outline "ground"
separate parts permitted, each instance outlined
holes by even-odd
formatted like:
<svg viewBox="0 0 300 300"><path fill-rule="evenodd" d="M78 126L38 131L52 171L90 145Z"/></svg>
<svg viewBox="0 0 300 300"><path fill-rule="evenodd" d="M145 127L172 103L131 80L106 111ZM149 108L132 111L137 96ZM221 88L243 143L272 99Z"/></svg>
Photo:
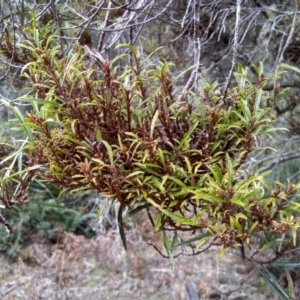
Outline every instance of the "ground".
<svg viewBox="0 0 300 300"><path fill-rule="evenodd" d="M265 286L264 282L259 273L250 263L233 254L227 253L221 261L217 251L210 251L194 257L182 256L176 258L174 272L168 259L164 258L146 241L150 241L160 247L160 236L149 231L142 231L137 227L127 230L128 250L124 250L117 230L100 231L95 238L91 239L58 230L55 241L49 241L40 237L31 237L31 243L23 249L18 257L13 262L1 256L0 289L1 299L8 300L20 299L25 300L36 300L40 299L55 300L99 300L113 299L128 300L169 300L173 299L184 300L248 300L276 299Z"/></svg>

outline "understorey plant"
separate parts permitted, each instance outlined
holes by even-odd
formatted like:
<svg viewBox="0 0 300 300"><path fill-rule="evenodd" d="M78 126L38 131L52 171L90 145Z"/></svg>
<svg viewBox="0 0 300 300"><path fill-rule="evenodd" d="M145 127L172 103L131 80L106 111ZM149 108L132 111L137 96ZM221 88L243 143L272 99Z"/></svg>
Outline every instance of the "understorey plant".
<svg viewBox="0 0 300 300"><path fill-rule="evenodd" d="M175 82L169 70L171 63L162 63L158 66L151 65L149 58L142 58L138 51L127 45L118 45L126 49L125 54L110 61L86 47L77 46L65 57L60 56L60 46L55 46L52 36L45 41L40 41L36 30L34 42L26 42L20 46L35 58L23 68L23 75L28 81L29 93L21 99L31 104L31 109L25 114L4 101L16 115L22 132L26 137L15 151L2 160L0 198L6 210L27 199L27 190L34 178L60 185L63 191L73 191L93 190L107 197L107 201L119 206L119 224L122 241L127 247L123 219L145 210L155 230L163 232L163 241L169 257L173 259L173 251L180 251L182 245L192 245L193 253L200 253L218 245L222 256L228 248L238 249L244 258L246 249L256 246L262 250L273 249L275 256L259 264L269 263L284 255L285 251L297 243L296 236L300 221L297 215L300 209L298 200L300 184L283 184L276 182L273 189L268 187L263 175L243 173L243 164L252 153L259 148L258 137L271 134L273 120L272 109L274 101L282 93L277 88L272 94L262 88L274 78L264 78L262 65L257 67L258 79L254 84L248 78L245 70L240 67L236 75L236 85L227 91L226 98L222 97L218 83L206 85L200 93L187 92L183 97L174 87ZM1 222L9 228L9 224L2 217Z"/></svg>

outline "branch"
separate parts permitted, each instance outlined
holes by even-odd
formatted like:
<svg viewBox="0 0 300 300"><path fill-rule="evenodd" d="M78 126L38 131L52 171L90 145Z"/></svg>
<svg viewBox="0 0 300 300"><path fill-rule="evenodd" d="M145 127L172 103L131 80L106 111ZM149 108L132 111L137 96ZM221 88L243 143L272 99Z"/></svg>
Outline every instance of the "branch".
<svg viewBox="0 0 300 300"><path fill-rule="evenodd" d="M298 9L298 0L294 0L295 7L294 12L293 19L289 34L285 43L282 50L278 56L278 58L276 66L275 77L274 86L274 90L275 92L276 85L276 81L280 65L283 59L283 56L287 48L291 41L295 30L297 17Z"/></svg>
<svg viewBox="0 0 300 300"><path fill-rule="evenodd" d="M105 34L105 32L103 31L101 31L98 44L97 48L98 52L101 52L103 45ZM105 17L103 28L107 27L108 22L111 10L110 9L112 5L112 1L110 1L108 5L108 9Z"/></svg>
<svg viewBox="0 0 300 300"><path fill-rule="evenodd" d="M236 16L235 31L234 36L233 51L232 64L226 84L222 98L224 102L226 99L227 94L235 67L237 58L238 50L239 42L238 44L239 28L240 21L241 7L241 0L237 0L236 7Z"/></svg>
<svg viewBox="0 0 300 300"><path fill-rule="evenodd" d="M279 158L278 161L275 162L265 167L260 168L258 171L259 175L260 174L271 169L272 169L279 164L287 161L300 158L300 153L297 151L293 152L283 156Z"/></svg>
<svg viewBox="0 0 300 300"><path fill-rule="evenodd" d="M122 9L127 10L133 12L138 12L144 9L146 7L144 6L137 8L131 8L130 6L134 5L130 2L131 3L126 3L123 5L116 2L112 0L110 2L114 4L114 5L119 8L117 9Z"/></svg>
<svg viewBox="0 0 300 300"><path fill-rule="evenodd" d="M158 249L159 248L152 243L148 242L147 243L147 244L153 247L163 258L168 258L169 260L170 256L166 255L165 255ZM181 254L182 256L182 252L178 253L178 254L173 256L173 258L176 258L180 256Z"/></svg>
<svg viewBox="0 0 300 300"><path fill-rule="evenodd" d="M194 42L194 60L193 69L191 74L186 84L180 94L178 98L179 103L180 102L182 101L184 97L186 92L189 90L196 84L198 72L198 69L200 61L201 50L200 29L200 12L201 0L194 0L194 4L193 11L194 15L193 18L194 32L193 36ZM189 9L190 3L189 4L187 10Z"/></svg>
<svg viewBox="0 0 300 300"><path fill-rule="evenodd" d="M159 15L160 16L165 13L171 4L172 4L173 0L169 0L169 1L165 7L157 14L150 18L146 21L138 22L140 23L130 24L128 25L129 21L125 26L118 28L103 28L102 30L106 32L112 32L123 31L128 28L137 26L144 25L147 23L151 22L153 20L159 19ZM146 13L142 11L140 14ZM151 8L152 6L152 2L150 6ZM140 10L136 10L137 12Z"/></svg>

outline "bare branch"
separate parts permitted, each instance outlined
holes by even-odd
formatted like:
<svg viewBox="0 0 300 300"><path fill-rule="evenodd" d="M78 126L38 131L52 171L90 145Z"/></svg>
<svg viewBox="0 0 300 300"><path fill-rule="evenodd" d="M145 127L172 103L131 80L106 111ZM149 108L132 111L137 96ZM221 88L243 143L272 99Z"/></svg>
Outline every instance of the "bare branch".
<svg viewBox="0 0 300 300"><path fill-rule="evenodd" d="M99 39L98 46L97 48L99 52L101 52L104 40L105 35L105 31L101 31ZM111 10L110 9L112 5L112 3L110 0L108 6L109 9L106 14L103 26L104 28L107 27L110 14Z"/></svg>
<svg viewBox="0 0 300 300"><path fill-rule="evenodd" d="M266 171L270 170L277 166L279 165L277 164L283 163L287 161L300 158L300 154L297 150L296 152L289 153L285 155L283 155L277 159L278 160L273 163L272 163L267 166L263 167L258 170L258 173L262 173ZM270 160L270 157L267 158Z"/></svg>
<svg viewBox="0 0 300 300"><path fill-rule="evenodd" d="M278 73L280 65L283 59L284 54L293 37L296 25L297 16L298 12L298 0L294 0L294 4L295 6L293 18L292 24L290 29L289 34L285 43L283 47L281 52L278 54L278 58L276 66L275 78L277 78ZM274 91L276 87L276 79L274 82Z"/></svg>
<svg viewBox="0 0 300 300"><path fill-rule="evenodd" d="M226 98L227 94L230 84L235 67L237 58L239 42L238 40L239 32L240 17L241 11L241 0L237 0L236 5L236 19L234 36L233 51L232 64L226 84L222 97L223 101L226 101Z"/></svg>
<svg viewBox="0 0 300 300"><path fill-rule="evenodd" d="M193 36L194 42L194 60L193 69L191 74L181 93L178 98L179 102L183 100L184 97L186 92L192 88L195 84L197 80L198 69L200 61L201 50L200 31L200 12L201 0L194 0L193 13L194 32Z"/></svg>

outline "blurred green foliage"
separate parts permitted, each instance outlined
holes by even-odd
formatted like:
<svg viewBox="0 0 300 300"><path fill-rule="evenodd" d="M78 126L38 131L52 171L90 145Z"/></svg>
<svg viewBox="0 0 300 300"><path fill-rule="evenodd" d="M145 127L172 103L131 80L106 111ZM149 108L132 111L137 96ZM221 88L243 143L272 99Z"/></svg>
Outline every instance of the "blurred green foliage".
<svg viewBox="0 0 300 300"><path fill-rule="evenodd" d="M63 198L59 198L60 188L53 184L46 186L38 180L34 180L30 186L29 191L30 202L25 202L17 206L13 206L10 210L2 210L2 216L9 220L13 231L10 235L6 233L3 227L0 228L0 251L7 254L11 257L15 257L24 246L31 242L33 236L44 238L54 243L59 242L60 236L64 231L82 235L90 238L96 235L91 226L91 220L95 218L95 212L92 212L92 204L89 205L89 199L90 195L70 195ZM60 228L63 230L59 233Z"/></svg>

